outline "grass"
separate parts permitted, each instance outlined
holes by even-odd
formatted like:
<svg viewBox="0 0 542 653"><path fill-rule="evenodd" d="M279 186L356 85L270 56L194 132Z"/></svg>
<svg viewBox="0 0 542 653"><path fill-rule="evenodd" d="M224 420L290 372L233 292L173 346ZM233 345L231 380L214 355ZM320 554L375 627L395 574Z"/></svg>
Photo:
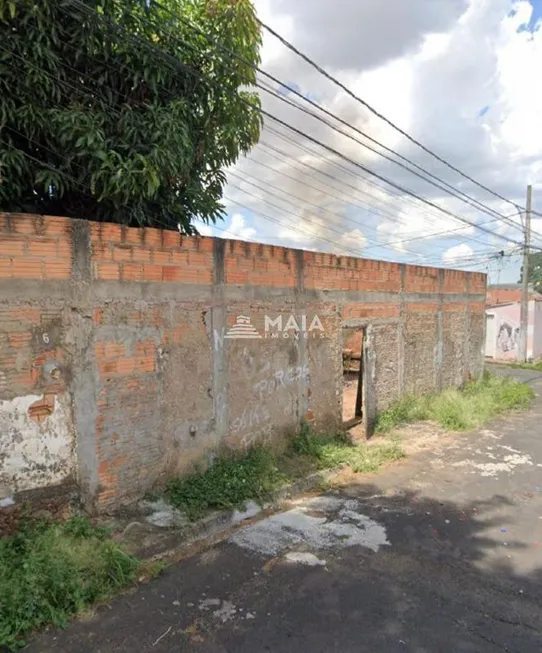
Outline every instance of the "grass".
<svg viewBox="0 0 542 653"><path fill-rule="evenodd" d="M495 417L515 409L527 408L534 395L532 389L527 385L506 377L496 376L487 373L478 381L470 382L461 390L450 389L438 394L432 394L419 397L406 397L391 406L379 416L376 427L377 432L386 433L399 426L420 421L435 421L447 429L460 431L478 427Z"/></svg>
<svg viewBox="0 0 542 653"><path fill-rule="evenodd" d="M368 445L360 444L354 445L347 436L341 433L332 435L319 433L314 433L304 425L300 433L292 442L292 449L295 455L308 457L313 460L319 469L327 469L347 464L355 473L376 472L383 464L400 459L404 455L398 443L394 441L384 444L374 444Z"/></svg>
<svg viewBox="0 0 542 653"><path fill-rule="evenodd" d="M214 510L239 508L249 499L263 502L275 490L287 482L316 470L348 465L355 472L374 472L384 464L402 458L403 453L397 441L388 438L385 442L355 445L343 434L314 433L306 424L293 439L286 453L278 456L268 447L258 446L242 454L229 453L221 456L207 469L198 471L191 475L170 480L166 487L166 498L192 520L199 519ZM491 418L510 410L527 406L534 395L530 387L510 379L486 374L480 381L469 383L461 390L448 390L442 393L420 397L407 397L393 405L378 418L377 431L385 433L400 425L418 421L432 420L449 429L463 430L480 426Z"/></svg>
<svg viewBox="0 0 542 653"><path fill-rule="evenodd" d="M514 369L523 369L535 371L542 371L542 361L535 361L537 362L523 363L513 363L508 366Z"/></svg>
<svg viewBox="0 0 542 653"><path fill-rule="evenodd" d="M372 445L353 445L344 434L331 435L314 433L305 424L300 433L292 441L286 453L278 456L268 447L259 446L239 455L227 454L220 457L207 470L171 480L166 487L166 498L192 520L199 519L213 510L239 508L249 499L261 502L270 497L271 493L289 481L319 469L332 468L345 463L356 472L375 471L386 462L399 459L403 455L397 443Z"/></svg>
<svg viewBox="0 0 542 653"><path fill-rule="evenodd" d="M49 625L63 626L71 616L81 611L92 603L106 599L133 581L140 563L124 552L120 546L111 540L106 529L95 527L85 518L75 517L63 523L36 522L24 524L18 532L0 541L0 650L15 650L25 645L24 636L31 631Z"/></svg>

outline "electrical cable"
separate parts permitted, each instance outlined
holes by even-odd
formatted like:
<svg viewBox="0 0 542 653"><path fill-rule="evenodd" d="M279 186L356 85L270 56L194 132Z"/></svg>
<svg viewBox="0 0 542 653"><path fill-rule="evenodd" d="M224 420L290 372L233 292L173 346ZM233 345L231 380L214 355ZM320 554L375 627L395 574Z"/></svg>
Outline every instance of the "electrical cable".
<svg viewBox="0 0 542 653"><path fill-rule="evenodd" d="M172 10L155 0L156 5L195 32L202 36L208 41L252 68L299 97L304 101L349 127L351 129L356 131L369 140L377 144L385 150L395 155L424 172L428 176L441 182L453 191L453 196L457 197L461 195L470 201L482 206L486 212L495 213L500 216L501 219L506 220L506 218L492 209L487 207L477 200L471 197L429 172L425 170L420 166L374 139L367 134L306 97L297 90L246 59L220 43L193 24L187 19L182 16L174 14ZM256 86L267 92L272 92L278 99L287 103L323 122L345 136L354 140L363 146L391 161L428 182L444 190L441 185L435 184L428 179L397 161L371 148L351 135L337 128L319 116L293 103L279 93L273 92L257 83ZM257 18L256 18L262 27L272 31L270 28ZM465 175L443 160L442 161L464 176ZM501 197L496 194L502 200L512 203L511 201ZM282 39L278 34L272 32L277 38ZM514 223L508 223L510 226L517 227ZM317 66L312 61L310 65ZM305 56L300 53L296 51L301 56ZM326 74L323 70L319 71ZM470 179L476 184L475 180Z"/></svg>
<svg viewBox="0 0 542 653"><path fill-rule="evenodd" d="M341 82L330 74L323 68L294 46L272 28L256 17L260 25L279 40L281 43L315 69L327 79L333 83L355 100L391 127L425 152L472 183L503 201L518 207L518 204L503 196L477 181L469 175L465 173L425 146L378 111L368 103L355 94Z"/></svg>
<svg viewBox="0 0 542 653"><path fill-rule="evenodd" d="M362 164L351 159L345 155L331 147L326 145L321 142L273 115L263 109L259 109L260 113L275 121L290 130L303 136L309 140L320 145L337 156L345 159L352 164L393 187L394 187L406 194L410 195L450 216L485 232L507 242L517 242L486 229L478 226L465 218L458 216L452 212L424 198L377 173L372 171ZM224 49L220 44L183 18L177 15L178 20L187 25L215 44ZM171 15L173 15L171 11L155 0L156 4ZM77 4L88 11L88 8L78 0L72 0ZM173 39L180 40L174 34L168 33ZM251 108L255 108L251 104L247 102ZM174 64L176 59L172 57ZM195 74L200 74L197 70ZM231 52L236 56L236 53Z"/></svg>
<svg viewBox="0 0 542 653"><path fill-rule="evenodd" d="M479 227L476 223L472 223L465 219L462 219L463 223L464 222L469 225L476 228L480 228ZM279 120L279 123L283 125L288 129L292 129L291 126L284 122ZM377 175L376 176L386 183L390 184L389 180L388 180ZM404 189L403 189L399 186L395 185L394 187L395 187L404 192L408 192ZM278 120L276 117L269 114L267 114L271 119ZM443 211L443 209L437 205L435 205L435 209ZM301 131L293 129L298 132L301 135L305 135L303 136L308 137L303 132L299 132ZM498 235L486 230L484 230L488 233L493 236ZM360 165L353 161L351 161L352 164L357 166L360 167ZM375 175L376 174L369 170L367 170L368 173L373 175L374 177ZM412 195L421 201L424 201L424 199L420 198L415 195ZM319 142L314 139L310 139L317 143ZM446 212L448 213L453 216L450 212ZM199 74L196 70L196 74L198 74L199 76ZM461 219L462 218L455 218L457 219ZM340 156L340 153L336 153L339 154ZM362 169L364 169L363 166ZM510 239L505 239L508 240Z"/></svg>

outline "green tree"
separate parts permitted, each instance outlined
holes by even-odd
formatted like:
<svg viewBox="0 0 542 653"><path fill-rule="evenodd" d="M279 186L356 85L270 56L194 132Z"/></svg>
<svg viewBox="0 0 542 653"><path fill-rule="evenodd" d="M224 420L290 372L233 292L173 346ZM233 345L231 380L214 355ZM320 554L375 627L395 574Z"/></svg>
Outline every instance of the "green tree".
<svg viewBox="0 0 542 653"><path fill-rule="evenodd" d="M542 292L542 252L537 252L529 254L529 268L528 279L529 283L533 285L534 289L538 292ZM522 265L519 283L523 283L523 267Z"/></svg>
<svg viewBox="0 0 542 653"><path fill-rule="evenodd" d="M260 29L250 0L19 0L0 0L0 210L60 215L93 220L104 220L133 225L180 226L185 233L192 233L194 217L213 222L225 214L221 201L225 175L223 170L258 141L261 125L259 97L249 89L254 83L261 42ZM224 50L207 40L200 31L222 45ZM237 53L245 63L230 54Z"/></svg>

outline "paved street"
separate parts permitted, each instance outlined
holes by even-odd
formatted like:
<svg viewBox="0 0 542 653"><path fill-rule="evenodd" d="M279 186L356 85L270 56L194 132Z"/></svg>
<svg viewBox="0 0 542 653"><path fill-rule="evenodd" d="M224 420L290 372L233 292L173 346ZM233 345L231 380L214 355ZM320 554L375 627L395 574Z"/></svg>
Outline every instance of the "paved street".
<svg viewBox="0 0 542 653"><path fill-rule="evenodd" d="M281 513L250 524L217 545L184 560L156 580L98 610L92 619L72 624L66 631L45 633L27 648L33 653L52 651L75 653L151 652L158 653L354 653L382 651L388 653L474 653L494 651L540 653L542 646L542 400L538 395L532 410L491 425L477 434L461 434L435 443L375 476L367 476L321 497L306 497L293 503ZM523 377L542 395L542 374L524 373Z"/></svg>

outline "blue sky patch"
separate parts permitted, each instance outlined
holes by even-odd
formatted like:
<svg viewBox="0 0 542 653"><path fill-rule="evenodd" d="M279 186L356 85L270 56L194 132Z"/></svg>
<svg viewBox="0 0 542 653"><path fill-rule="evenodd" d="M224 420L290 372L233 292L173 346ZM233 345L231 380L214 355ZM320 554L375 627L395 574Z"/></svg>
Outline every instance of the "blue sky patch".
<svg viewBox="0 0 542 653"><path fill-rule="evenodd" d="M301 93L301 89L299 85L297 83L293 82L288 82L289 89L285 86L281 86L278 91L279 94L282 95L286 96L290 94L290 92L291 94L290 88L294 90L300 93Z"/></svg>
<svg viewBox="0 0 542 653"><path fill-rule="evenodd" d="M517 32L519 33L527 31L531 33L535 31L540 27L539 23L542 19L542 0L529 0L533 8L532 14L529 23L524 23L518 27Z"/></svg>
<svg viewBox="0 0 542 653"><path fill-rule="evenodd" d="M307 99L315 103L319 104L319 97L316 95L309 92L303 92L300 86L295 82L288 82L288 87L284 86L280 86L278 90L278 94L283 96L287 96L291 94L295 91L300 94Z"/></svg>

